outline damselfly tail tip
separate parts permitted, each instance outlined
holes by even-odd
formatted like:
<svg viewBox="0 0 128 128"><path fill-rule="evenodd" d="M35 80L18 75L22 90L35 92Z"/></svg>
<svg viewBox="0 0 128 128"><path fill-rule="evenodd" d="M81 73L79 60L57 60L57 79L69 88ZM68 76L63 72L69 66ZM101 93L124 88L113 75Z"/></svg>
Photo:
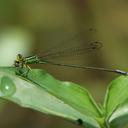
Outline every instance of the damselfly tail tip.
<svg viewBox="0 0 128 128"><path fill-rule="evenodd" d="M128 72L120 70L116 69L118 70L115 70L116 73L127 76L128 74Z"/></svg>

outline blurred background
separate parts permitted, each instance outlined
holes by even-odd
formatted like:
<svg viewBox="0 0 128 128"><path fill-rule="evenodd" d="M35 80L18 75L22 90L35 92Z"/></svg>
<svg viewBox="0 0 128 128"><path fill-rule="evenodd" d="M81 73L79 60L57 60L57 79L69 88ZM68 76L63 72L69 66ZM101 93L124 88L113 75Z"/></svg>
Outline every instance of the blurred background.
<svg viewBox="0 0 128 128"><path fill-rule="evenodd" d="M76 64L86 66L93 66L126 70L128 65L128 60L127 56L128 52L128 0L58 0L10 0L0 0L0 66L8 66L12 65L17 53L21 53L25 56L34 55L32 54L42 55L48 49L55 48L51 50L62 49L65 44L67 48L75 45L73 44L78 44L82 47L86 46L89 42L98 41L102 43L102 48L92 53L88 53L81 56L77 56L77 58L70 59L70 57L65 57L62 59L54 60L55 62L59 62L69 64ZM80 127L57 117L50 116L31 110L22 108L10 102L7 102L3 100L0 100L0 127L3 128L59 128L76 128ZM47 65L40 65L36 66L32 65L33 68L42 68L44 69L58 79L62 80L75 82L86 88L90 91L97 102L102 103L107 86L110 81L118 76L116 74L97 71L88 71L77 69L72 69L64 67L60 67Z"/></svg>

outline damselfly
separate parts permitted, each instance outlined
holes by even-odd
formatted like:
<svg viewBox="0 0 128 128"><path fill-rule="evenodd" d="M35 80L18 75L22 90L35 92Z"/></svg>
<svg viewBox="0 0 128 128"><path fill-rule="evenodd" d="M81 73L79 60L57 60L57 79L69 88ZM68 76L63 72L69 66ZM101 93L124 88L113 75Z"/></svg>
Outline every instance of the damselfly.
<svg viewBox="0 0 128 128"><path fill-rule="evenodd" d="M126 72L121 70L115 69L109 69L97 67L82 66L76 65L71 64L73 65L71 65L59 63L54 62L49 60L49 57L54 57L52 58L56 57L71 55L71 54L73 55L77 55L82 54L82 53L87 51L88 52L95 50L97 50L101 48L102 47L102 43L100 42L89 42L88 45L84 46L85 47L81 47L71 48L73 47L66 48L62 50L56 52L52 52L45 55L41 57L40 57L36 55L31 56L27 57L22 56L24 55L18 54L14 63L14 66L19 69L21 69L25 68L29 70L32 69L29 66L29 64L48 64L56 66L66 67L71 68L75 68L89 70L97 70L102 71L111 72L124 75L128 75L128 72Z"/></svg>

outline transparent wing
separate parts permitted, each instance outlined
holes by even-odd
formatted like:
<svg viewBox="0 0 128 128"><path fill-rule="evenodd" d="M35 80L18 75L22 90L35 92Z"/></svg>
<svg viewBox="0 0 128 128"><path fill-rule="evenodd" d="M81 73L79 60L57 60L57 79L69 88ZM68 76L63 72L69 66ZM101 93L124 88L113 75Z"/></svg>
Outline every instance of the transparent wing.
<svg viewBox="0 0 128 128"><path fill-rule="evenodd" d="M63 35L62 37L61 34L57 36L61 36L59 37L57 38L62 38L62 41L54 43L56 44L54 45L53 46L54 42L53 40L49 43L50 47L44 51L43 52L44 54L48 54L55 51L59 51L60 49L61 47L61 49L70 47L71 46L79 45L77 44L80 43L82 41L83 35L86 39L87 42L88 38L87 40L88 36L94 34L95 30L90 28L89 29L85 29L84 31L77 33L73 35L68 33L64 33ZM64 36L65 37L63 41L63 37Z"/></svg>
<svg viewBox="0 0 128 128"><path fill-rule="evenodd" d="M64 48L62 49L58 49L60 50L55 51L45 54L39 58L41 58L47 60L60 58L63 57L77 57L77 56L86 54L93 53L100 49L102 47L102 43L100 42L91 42L87 43L85 45L81 46L80 45L76 46L70 46L67 48L62 47Z"/></svg>
<svg viewBox="0 0 128 128"><path fill-rule="evenodd" d="M46 50L43 52L41 57L40 58L47 60L55 59L65 57L76 57L80 55L83 55L93 53L98 50L102 47L102 43L98 41L95 38L94 40L95 31L92 29L87 30L89 31L85 30L84 31L77 34L74 35L76 36L72 36L66 40L63 41L51 47L47 50ZM51 44L49 45L52 45L52 41Z"/></svg>

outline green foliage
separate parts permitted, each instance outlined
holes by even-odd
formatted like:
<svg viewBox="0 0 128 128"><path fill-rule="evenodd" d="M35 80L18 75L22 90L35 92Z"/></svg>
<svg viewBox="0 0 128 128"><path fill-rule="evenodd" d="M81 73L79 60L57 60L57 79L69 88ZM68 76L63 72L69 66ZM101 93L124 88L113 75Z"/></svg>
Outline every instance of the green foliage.
<svg viewBox="0 0 128 128"><path fill-rule="evenodd" d="M61 81L56 79L45 71L43 70L37 69L33 69L29 71L26 77L20 76L21 75L16 75L16 68L8 67L1 67L0 70L0 97L11 101L18 104L23 107L29 108L48 114L61 117L87 128L121 128L127 123L128 119L128 76L121 76L115 80L112 81L108 87L104 103L104 105L99 107L93 99L90 93L79 85L74 83Z"/></svg>

